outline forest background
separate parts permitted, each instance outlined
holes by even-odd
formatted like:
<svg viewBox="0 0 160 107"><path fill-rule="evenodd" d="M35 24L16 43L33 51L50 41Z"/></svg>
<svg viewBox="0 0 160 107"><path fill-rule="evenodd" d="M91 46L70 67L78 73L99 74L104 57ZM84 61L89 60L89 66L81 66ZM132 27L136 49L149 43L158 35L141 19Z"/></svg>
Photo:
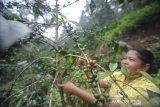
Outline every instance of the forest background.
<svg viewBox="0 0 160 107"><path fill-rule="evenodd" d="M29 0L13 1L5 0L4 2L0 1L0 14L8 20L15 20L23 23L32 29L32 33L24 38L19 39L16 43L6 50L1 50L0 57L0 99L1 107L75 107L84 107L88 105L74 96L70 97L65 95L62 90L57 87L57 83L64 83L67 81L73 81L76 85L86 89L92 92L97 92L97 87L96 80L111 74L107 72L112 72L120 68L119 63L120 60L126 51L128 45L135 47L139 46L146 48L154 53L157 66L159 72L152 76L156 84L160 87L160 41L160 5L159 0L91 0L87 0L86 3L85 9L81 14L79 22L68 20L66 16L61 13L62 10L74 4L79 2L79 0L65 2L60 4L60 0L55 0L54 5L50 5L46 0ZM93 70L96 75L94 81L89 81L85 75L86 69L77 67L77 58L80 57L85 58L89 62L92 60L96 60L98 65L93 68ZM46 31L51 28L54 30L50 33L54 36L50 38L46 37ZM43 22L38 22L39 18L43 18ZM28 18L27 15L32 15L32 19ZM15 9L18 12L14 12Z"/></svg>

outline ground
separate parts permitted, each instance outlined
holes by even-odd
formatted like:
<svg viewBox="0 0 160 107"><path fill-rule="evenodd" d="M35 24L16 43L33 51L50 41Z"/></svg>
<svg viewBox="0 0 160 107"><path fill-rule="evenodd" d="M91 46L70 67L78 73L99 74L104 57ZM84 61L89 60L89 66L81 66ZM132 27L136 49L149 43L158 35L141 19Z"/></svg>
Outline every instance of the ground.
<svg viewBox="0 0 160 107"><path fill-rule="evenodd" d="M144 24L144 23L137 25L137 27L136 27L129 32L126 36L121 39L126 42L130 45L134 47L140 46L143 47L147 48L150 47L155 48L160 48L160 19L159 18L155 20ZM159 46L155 46L155 45L159 45ZM157 49L159 50L160 50L160 49ZM154 46L156 47L153 47Z"/></svg>
<svg viewBox="0 0 160 107"><path fill-rule="evenodd" d="M152 51L155 57L155 61L157 64L158 68L160 68L160 55L159 57L160 51L160 16L159 18L155 20L151 20L150 22L146 23L139 24L138 27L136 27L133 29L122 38L120 39L123 41L124 41L133 47L143 47L148 49Z"/></svg>

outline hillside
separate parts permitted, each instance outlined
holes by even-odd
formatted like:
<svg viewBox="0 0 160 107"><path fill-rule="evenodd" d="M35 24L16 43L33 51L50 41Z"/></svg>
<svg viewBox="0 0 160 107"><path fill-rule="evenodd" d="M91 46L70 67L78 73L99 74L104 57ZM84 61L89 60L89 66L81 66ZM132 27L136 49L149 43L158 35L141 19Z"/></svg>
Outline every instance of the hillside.
<svg viewBox="0 0 160 107"><path fill-rule="evenodd" d="M136 25L138 26L134 28L121 39L123 40L129 44L136 47L139 46L146 47L150 46L149 47L156 43L159 43L160 41L160 15L159 17L152 19L148 22L143 23Z"/></svg>
<svg viewBox="0 0 160 107"><path fill-rule="evenodd" d="M158 15L160 14L156 15L156 17L154 17L148 21L147 22L139 23L136 27L131 30L122 38L120 39L126 42L130 45L134 47L144 47L150 50L154 53L156 58L155 58L157 63L160 69L160 55L159 57L160 51L160 15Z"/></svg>

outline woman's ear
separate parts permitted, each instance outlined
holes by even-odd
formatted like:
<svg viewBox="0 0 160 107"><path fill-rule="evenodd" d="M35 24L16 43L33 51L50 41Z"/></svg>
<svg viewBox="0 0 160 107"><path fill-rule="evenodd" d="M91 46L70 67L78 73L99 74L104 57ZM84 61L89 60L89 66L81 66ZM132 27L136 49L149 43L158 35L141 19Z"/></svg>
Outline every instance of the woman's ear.
<svg viewBox="0 0 160 107"><path fill-rule="evenodd" d="M145 70L143 71L148 71L150 67L150 64L145 64L143 68Z"/></svg>

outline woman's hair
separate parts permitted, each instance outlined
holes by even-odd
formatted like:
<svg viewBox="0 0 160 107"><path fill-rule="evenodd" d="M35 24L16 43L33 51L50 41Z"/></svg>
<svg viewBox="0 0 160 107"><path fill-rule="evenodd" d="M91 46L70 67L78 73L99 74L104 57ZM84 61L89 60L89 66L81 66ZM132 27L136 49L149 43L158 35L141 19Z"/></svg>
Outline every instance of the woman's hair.
<svg viewBox="0 0 160 107"><path fill-rule="evenodd" d="M144 64L150 64L150 67L147 71L147 73L152 74L154 74L158 72L158 70L155 63L154 62L154 57L153 53L148 50L147 50L143 48L137 47L139 48L133 48L129 50L133 50L137 52L138 54L138 56L143 63Z"/></svg>

